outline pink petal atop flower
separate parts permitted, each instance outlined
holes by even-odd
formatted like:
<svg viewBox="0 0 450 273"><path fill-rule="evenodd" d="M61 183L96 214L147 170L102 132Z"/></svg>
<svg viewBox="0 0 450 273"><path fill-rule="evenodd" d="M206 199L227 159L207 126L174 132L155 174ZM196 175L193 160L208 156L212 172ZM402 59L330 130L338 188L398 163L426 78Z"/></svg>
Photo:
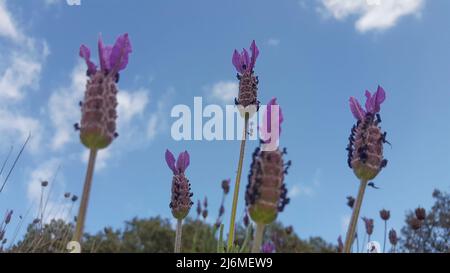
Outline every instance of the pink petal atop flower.
<svg viewBox="0 0 450 273"><path fill-rule="evenodd" d="M354 97L350 97L350 108L352 113L357 120L363 120L366 114L364 110L361 106L359 102Z"/></svg>
<svg viewBox="0 0 450 273"><path fill-rule="evenodd" d="M125 69L128 63L129 55L132 51L132 49L130 41L128 35L128 33L124 33L126 34L121 35L117 38L115 43L113 47L112 48L109 59L110 67L115 72Z"/></svg>
<svg viewBox="0 0 450 273"><path fill-rule="evenodd" d="M189 155L187 151L180 153L177 160L176 165L177 169L180 173L184 173L188 166L189 166L190 160Z"/></svg>
<svg viewBox="0 0 450 273"><path fill-rule="evenodd" d="M384 101L386 97L386 95L384 89L380 86L378 86L378 88L376 92L372 95L368 90L365 94L366 98L366 102L365 107L366 105L366 111L375 114L379 112L380 112L380 106Z"/></svg>
<svg viewBox="0 0 450 273"><path fill-rule="evenodd" d="M110 57L112 49L111 46L105 46L103 43L102 38L100 33L98 41L98 50L100 62L100 66L101 70L105 71L109 71L111 69L110 62Z"/></svg>
<svg viewBox="0 0 450 273"><path fill-rule="evenodd" d="M259 50L257 46L256 45L255 40L253 40L252 45L251 43L250 49L252 53L250 65L250 70L253 70L254 66L255 66L256 60L259 55Z"/></svg>
<svg viewBox="0 0 450 273"><path fill-rule="evenodd" d="M233 54L232 62L238 72L242 74L244 72L242 68L241 60L241 56L239 52L236 49Z"/></svg>
<svg viewBox="0 0 450 273"><path fill-rule="evenodd" d="M176 167L175 166L175 159L173 154L172 154L167 148L165 154L165 159L168 166L173 172L174 175L177 175L178 173L178 171Z"/></svg>
<svg viewBox="0 0 450 273"><path fill-rule="evenodd" d="M97 68L95 64L90 60L90 49L86 46L81 44L79 52L79 56L83 58L85 61L88 68L88 72L89 74L93 74L96 72Z"/></svg>

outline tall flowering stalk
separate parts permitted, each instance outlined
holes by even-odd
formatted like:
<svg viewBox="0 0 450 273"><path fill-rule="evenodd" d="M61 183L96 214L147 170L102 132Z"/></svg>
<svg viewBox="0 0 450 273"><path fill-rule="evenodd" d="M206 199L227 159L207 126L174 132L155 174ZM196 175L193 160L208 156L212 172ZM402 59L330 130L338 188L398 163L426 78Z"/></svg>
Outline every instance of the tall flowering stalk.
<svg viewBox="0 0 450 273"><path fill-rule="evenodd" d="M239 89L238 98L235 99L235 103L239 108L241 115L244 119L244 130L240 147L240 152L235 185L233 199L231 214L227 248L231 250L233 246L235 231L235 224L239 191L240 181L242 173L242 168L249 121L250 115L258 110L259 106L258 96L257 94L259 81L257 76L255 76L254 71L256 60L259 54L259 50L254 40L250 47L251 57L245 48L240 54L237 50L235 50L232 58L232 62L237 71L237 78L239 81Z"/></svg>
<svg viewBox="0 0 450 273"><path fill-rule="evenodd" d="M398 242L398 239L396 231L393 229L392 228L389 232L389 239L391 246L391 252L395 253L396 251L396 246Z"/></svg>
<svg viewBox="0 0 450 273"><path fill-rule="evenodd" d="M174 253L181 253L182 221L188 214L193 204L194 204L190 198L194 195L191 191L191 185L189 181L185 176L185 172L190 163L190 157L187 151L180 153L176 161L174 155L168 150L166 150L165 157L166 162L169 168L172 170L173 174L171 192L171 201L169 205L173 216L177 219L176 237L175 242Z"/></svg>
<svg viewBox="0 0 450 273"><path fill-rule="evenodd" d="M380 217L384 222L384 233L383 250L383 254L385 251L386 242L387 232L387 222L390 218L390 211L384 209L380 211Z"/></svg>
<svg viewBox="0 0 450 273"><path fill-rule="evenodd" d="M365 111L361 106L357 100L353 97L350 98L350 108L353 115L357 120L357 124L353 126L349 140L349 144L347 148L348 154L348 166L353 169L355 174L360 181L360 185L357 197L355 202L351 219L348 229L344 249L344 253L349 253L354 239L357 222L362 203L365 190L369 181L374 179L378 174L387 164L387 160L383 158L383 144L387 142L385 138L387 133L382 133L379 124L381 123L380 110L380 106L386 98L385 92L380 85L373 95L367 90L365 94L366 98Z"/></svg>
<svg viewBox="0 0 450 273"><path fill-rule="evenodd" d="M280 150L277 145L277 148L273 150L265 150L258 147L253 154L253 158L248 179L248 183L246 191L246 204L250 217L256 224L256 230L252 247L252 253L260 253L265 226L275 221L278 213L283 211L284 207L289 203L289 198L287 198L287 190L284 182L284 178L290 165L290 161L285 164L283 157L286 153L286 149ZM281 110L276 102L276 97L269 102L265 117L262 132L263 137L268 132L272 130L278 130L277 137L281 131L281 124L283 120L283 116ZM273 118L278 118L277 124L279 128L271 127ZM274 105L279 110L277 115L273 116ZM260 142L263 145L270 140L266 138ZM279 139L270 139L271 142L277 142Z"/></svg>
<svg viewBox="0 0 450 273"><path fill-rule="evenodd" d="M116 131L117 110L117 96L118 90L116 85L119 80L119 73L126 68L128 61L128 55L133 51L127 33L118 37L114 45L104 45L100 36L98 42L98 52L100 64L99 69L90 59L91 52L89 48L81 44L79 54L85 61L87 65L87 75L89 78L86 85L86 89L83 102L80 102L81 110L81 120L80 124L75 124L75 129L80 130L80 139L83 145L90 149L87 171L73 240L81 243L89 198L95 165L96 157L98 150L107 148L118 135Z"/></svg>

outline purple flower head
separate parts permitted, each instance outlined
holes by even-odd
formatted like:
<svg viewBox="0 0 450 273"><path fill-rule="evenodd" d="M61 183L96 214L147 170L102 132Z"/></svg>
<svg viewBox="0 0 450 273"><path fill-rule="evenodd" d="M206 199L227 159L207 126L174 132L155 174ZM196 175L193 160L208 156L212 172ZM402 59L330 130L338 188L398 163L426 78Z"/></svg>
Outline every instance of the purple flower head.
<svg viewBox="0 0 450 273"><path fill-rule="evenodd" d="M362 220L364 221L365 225L366 232L369 236L372 235L374 227L374 220L372 219L368 219L370 218L363 217Z"/></svg>
<svg viewBox="0 0 450 273"><path fill-rule="evenodd" d="M264 253L274 253L275 251L275 244L274 246L273 242L268 242L264 243L261 247L261 252Z"/></svg>
<svg viewBox="0 0 450 273"><path fill-rule="evenodd" d="M259 50L254 40L253 41L250 47L251 54L251 58L248 52L245 48L240 54L236 49L233 54L232 62L236 69L239 73L243 74L247 72L252 72L256 62L256 60L259 54Z"/></svg>
<svg viewBox="0 0 450 273"><path fill-rule="evenodd" d="M98 44L98 48L100 65L100 69L106 73L110 73L114 75L120 71L126 68L128 61L128 57L132 50L131 44L127 32L117 38L114 45L104 45L101 36L99 37ZM86 45L81 45L79 53L79 56L84 59L88 67L88 75L94 75L97 71L97 66L90 60L91 54L90 50Z"/></svg>
<svg viewBox="0 0 450 273"><path fill-rule="evenodd" d="M6 225L10 223L12 217L13 211L14 210L11 210L7 212L5 219L5 223Z"/></svg>
<svg viewBox="0 0 450 273"><path fill-rule="evenodd" d="M384 101L386 97L386 95L384 89L380 86L379 85L377 91L372 94L368 91L365 92L366 99L365 108L367 109L363 109L358 100L353 97L350 97L350 108L352 113L357 120L361 120L365 118L366 113L376 114L381 111L380 110L380 106Z"/></svg>
<svg viewBox="0 0 450 273"><path fill-rule="evenodd" d="M175 158L173 154L168 150L166 150L165 155L166 162L168 166L172 171L174 175L177 175L185 172L190 163L190 157L187 151L185 151L179 154L178 158L175 162Z"/></svg>
<svg viewBox="0 0 450 273"><path fill-rule="evenodd" d="M261 130L261 134L264 140L267 141L277 141L281 133L281 125L284 120L284 119L281 107L276 103L277 97L276 99L275 97L271 99L267 105L266 111L263 117L263 123L260 129ZM278 134L274 132L272 132L272 115L274 115L274 119L278 117ZM272 140L270 136L275 136L276 139ZM274 111L274 113L271 112Z"/></svg>

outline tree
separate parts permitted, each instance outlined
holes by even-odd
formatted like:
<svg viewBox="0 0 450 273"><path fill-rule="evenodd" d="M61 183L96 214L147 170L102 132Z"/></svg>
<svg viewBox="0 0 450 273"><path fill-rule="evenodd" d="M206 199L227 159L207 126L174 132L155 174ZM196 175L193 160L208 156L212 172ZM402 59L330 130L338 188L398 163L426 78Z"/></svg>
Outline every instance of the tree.
<svg viewBox="0 0 450 273"><path fill-rule="evenodd" d="M432 195L435 200L435 202L430 211L427 212L424 220L420 222L415 213L411 211L407 213L405 221L406 225L401 229L402 237L400 240L402 251L409 252L432 252L430 253L444 252L449 253L450 251L449 243L450 235L450 194L448 193L435 190Z"/></svg>

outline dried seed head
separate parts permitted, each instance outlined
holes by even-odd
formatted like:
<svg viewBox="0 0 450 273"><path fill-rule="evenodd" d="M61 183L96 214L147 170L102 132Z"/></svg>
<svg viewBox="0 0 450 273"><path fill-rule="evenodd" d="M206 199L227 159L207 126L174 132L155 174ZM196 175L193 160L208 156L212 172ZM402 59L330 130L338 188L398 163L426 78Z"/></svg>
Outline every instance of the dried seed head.
<svg viewBox="0 0 450 273"><path fill-rule="evenodd" d="M206 210L208 206L208 204L207 197L205 197L203 202L203 206Z"/></svg>
<svg viewBox="0 0 450 273"><path fill-rule="evenodd" d="M48 181L42 181L41 184L42 187L47 187L48 185Z"/></svg>
<svg viewBox="0 0 450 273"><path fill-rule="evenodd" d="M72 202L76 202L78 200L78 196L77 195L73 195L71 199Z"/></svg>
<svg viewBox="0 0 450 273"><path fill-rule="evenodd" d="M66 199L70 198L71 194L70 192L66 192L65 194L64 192L64 196Z"/></svg>
<svg viewBox="0 0 450 273"><path fill-rule="evenodd" d="M420 220L416 218L412 218L409 223L411 228L416 231L417 230L419 230L422 226L423 221Z"/></svg>
<svg viewBox="0 0 450 273"><path fill-rule="evenodd" d="M202 212L202 210L201 201L199 200L198 199L197 205L197 209L196 210L198 218L201 214Z"/></svg>
<svg viewBox="0 0 450 273"><path fill-rule="evenodd" d="M291 235L293 232L293 227L291 226L289 226L285 228L285 231L287 235Z"/></svg>
<svg viewBox="0 0 450 273"><path fill-rule="evenodd" d="M379 212L380 214L381 219L385 221L389 220L390 218L390 211L384 209Z"/></svg>
<svg viewBox="0 0 450 273"><path fill-rule="evenodd" d="M98 71L93 75L91 76L87 83L83 102L81 108L82 116L80 124L80 137L81 141L87 148L94 149L103 149L110 145L115 137L116 130L117 110L117 95L118 91L116 85L115 78L110 74L106 74L102 71Z"/></svg>
<svg viewBox="0 0 450 273"><path fill-rule="evenodd" d="M223 191L224 194L228 194L230 189L230 181L231 183L230 179L227 179L222 181L222 186L221 184Z"/></svg>
<svg viewBox="0 0 450 273"><path fill-rule="evenodd" d="M355 198L351 196L347 196L347 206L349 206L352 210L355 202Z"/></svg>
<svg viewBox="0 0 450 273"><path fill-rule="evenodd" d="M369 236L372 235L374 228L374 220L372 219L368 219L370 218L363 217L362 220L364 221L365 225L366 232Z"/></svg>
<svg viewBox="0 0 450 273"><path fill-rule="evenodd" d="M7 212L5 219L5 223L7 226L10 222L12 217L13 211L14 210L11 210Z"/></svg>
<svg viewBox="0 0 450 273"><path fill-rule="evenodd" d="M421 221L425 220L426 216L426 212L424 208L419 207L415 209L415 215L417 219Z"/></svg>
<svg viewBox="0 0 450 273"><path fill-rule="evenodd" d="M285 165L283 159L283 153L279 149L274 151L261 151L258 147L253 154L253 159L250 170L249 179L246 191L246 205L251 218L257 223L266 224L270 224L276 219L278 212L283 211L284 207L289 203L289 199L287 196L287 190L284 183Z"/></svg>
<svg viewBox="0 0 450 273"><path fill-rule="evenodd" d="M372 113L367 113L363 119L358 121L357 125L352 128L351 136L349 138L350 143L347 148L348 152L348 161L350 168L352 168L356 176L360 179L365 181L369 181L375 178L382 168L386 167L387 161L383 157L383 144L385 141L385 134L383 133L378 125L378 121Z"/></svg>
<svg viewBox="0 0 450 273"><path fill-rule="evenodd" d="M246 228L249 226L250 222L250 220L247 212L246 212L243 219L243 223Z"/></svg>
<svg viewBox="0 0 450 273"><path fill-rule="evenodd" d="M208 216L208 210L206 209L204 209L202 213L202 215L204 219L205 221Z"/></svg>
<svg viewBox="0 0 450 273"><path fill-rule="evenodd" d="M392 228L389 232L389 239L390 243L394 246L396 246L398 242L398 239L396 231L393 229Z"/></svg>
<svg viewBox="0 0 450 273"><path fill-rule="evenodd" d="M224 215L225 211L225 209L223 205L221 205L219 211L219 218L220 218Z"/></svg>
<svg viewBox="0 0 450 273"><path fill-rule="evenodd" d="M176 219L184 219L188 214L193 204L190 198L194 195L190 191L190 185L189 180L185 177L184 173L179 173L181 174L174 175L172 181L172 190L171 201L169 207L171 208L172 214Z"/></svg>

